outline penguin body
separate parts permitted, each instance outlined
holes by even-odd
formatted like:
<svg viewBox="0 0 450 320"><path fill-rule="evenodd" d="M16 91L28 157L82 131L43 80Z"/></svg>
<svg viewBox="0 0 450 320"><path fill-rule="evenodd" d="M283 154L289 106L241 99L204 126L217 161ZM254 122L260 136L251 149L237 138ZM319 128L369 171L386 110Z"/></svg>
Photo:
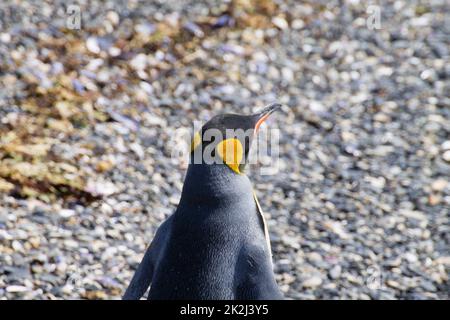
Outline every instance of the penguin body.
<svg viewBox="0 0 450 320"><path fill-rule="evenodd" d="M125 294L123 299L140 299L150 285L149 299L203 300L208 299L225 300L232 299L282 299L282 295L276 283L272 267L270 245L263 216L253 191L250 181L246 175L233 172L227 164L190 164L187 172L180 202L175 212L161 225L136 272Z"/></svg>

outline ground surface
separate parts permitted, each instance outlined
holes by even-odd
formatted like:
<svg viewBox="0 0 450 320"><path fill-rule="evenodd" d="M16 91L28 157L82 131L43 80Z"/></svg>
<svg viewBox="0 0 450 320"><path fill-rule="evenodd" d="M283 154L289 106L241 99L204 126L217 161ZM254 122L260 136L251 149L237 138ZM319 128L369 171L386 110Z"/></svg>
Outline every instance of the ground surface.
<svg viewBox="0 0 450 320"><path fill-rule="evenodd" d="M193 120L205 120L219 112L251 112L276 99L291 107L268 124L281 129L279 174L264 176L253 170L249 174L268 217L277 279L287 297L297 299L363 299L374 298L449 299L450 236L449 217L450 200L450 55L449 5L444 1L383 1L383 7L369 7L367 1L240 1L234 1L234 6L206 1L111 1L93 1L81 5L81 29L68 29L67 21L76 25L76 13L66 14L65 1L1 1L0 10L0 298L120 298L157 227L175 208L179 198L186 163L171 160L171 134L179 127L191 128ZM380 29L369 29L366 18L380 8Z"/></svg>

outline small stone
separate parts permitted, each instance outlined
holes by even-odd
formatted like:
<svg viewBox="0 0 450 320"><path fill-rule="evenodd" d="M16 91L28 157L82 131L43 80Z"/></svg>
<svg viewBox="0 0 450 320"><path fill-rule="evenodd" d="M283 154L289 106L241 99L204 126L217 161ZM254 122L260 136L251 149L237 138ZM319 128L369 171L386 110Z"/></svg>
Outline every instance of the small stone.
<svg viewBox="0 0 450 320"><path fill-rule="evenodd" d="M308 260L314 263L322 261L322 257L319 253L315 252L312 252L307 255Z"/></svg>
<svg viewBox="0 0 450 320"><path fill-rule="evenodd" d="M342 269L340 265L336 265L329 271L329 275L331 279L336 279L340 277Z"/></svg>
<svg viewBox="0 0 450 320"><path fill-rule="evenodd" d="M119 56L121 53L121 49L116 47L113 47L109 48L108 53L111 55L109 56L115 57Z"/></svg>
<svg viewBox="0 0 450 320"><path fill-rule="evenodd" d="M204 36L204 33L202 29L196 24L192 22L187 22L186 24L185 22L184 29L186 30L196 37L201 38Z"/></svg>
<svg viewBox="0 0 450 320"><path fill-rule="evenodd" d="M86 42L86 48L91 52L95 54L101 53L99 52L101 51L97 38L95 37L89 37Z"/></svg>
<svg viewBox="0 0 450 320"><path fill-rule="evenodd" d="M14 189L14 185L11 183L5 180L0 177L0 192L5 192L5 193L10 191Z"/></svg>
<svg viewBox="0 0 450 320"><path fill-rule="evenodd" d="M401 264L401 259L402 258L398 257L394 259L392 258L390 259L385 262L385 265L391 267L399 267Z"/></svg>
<svg viewBox="0 0 450 320"><path fill-rule="evenodd" d="M140 87L143 91L149 95L153 94L154 90L152 86L152 85L147 82L143 81L140 82Z"/></svg>
<svg viewBox="0 0 450 320"><path fill-rule="evenodd" d="M95 291L87 291L81 295L83 299L84 298L90 300L105 299L107 298L107 294L103 291L97 290L93 290Z"/></svg>
<svg viewBox="0 0 450 320"><path fill-rule="evenodd" d="M437 192L441 192L442 191L447 187L448 181L444 179L436 179L431 185L432 190Z"/></svg>
<svg viewBox="0 0 450 320"><path fill-rule="evenodd" d="M306 288L315 288L321 285L322 284L322 280L321 278L317 276L313 276L303 281L302 285Z"/></svg>
<svg viewBox="0 0 450 320"><path fill-rule="evenodd" d="M96 165L96 170L100 172L105 172L111 170L113 166L113 163L111 161L107 160L101 160L103 161L99 161Z"/></svg>
<svg viewBox="0 0 450 320"><path fill-rule="evenodd" d="M219 28L227 26L231 26L234 24L234 20L231 16L227 14L224 14L219 17L218 17L216 21L213 25L212 27L215 28Z"/></svg>
<svg viewBox="0 0 450 320"><path fill-rule="evenodd" d="M43 266L39 264L33 264L31 267L31 272L32 270L33 274L41 274L43 271Z"/></svg>
<svg viewBox="0 0 450 320"><path fill-rule="evenodd" d="M69 284L64 285L61 289L61 292L67 295L69 295L73 293L74 292L74 288L73 285Z"/></svg>
<svg viewBox="0 0 450 320"><path fill-rule="evenodd" d="M390 122L390 117L384 113L378 113L374 116L374 120L381 123L386 123Z"/></svg>
<svg viewBox="0 0 450 320"><path fill-rule="evenodd" d="M61 217L66 219L71 217L75 215L76 214L75 210L69 209L63 209L59 211L59 214Z"/></svg>
<svg viewBox="0 0 450 320"><path fill-rule="evenodd" d="M41 243L40 238L38 237L30 237L28 241L32 247L32 248L37 249L38 249Z"/></svg>
<svg viewBox="0 0 450 320"><path fill-rule="evenodd" d="M133 143L128 147L141 159L143 159L145 155L145 153L141 145L137 143Z"/></svg>
<svg viewBox="0 0 450 320"><path fill-rule="evenodd" d="M450 162L450 150L448 150L444 152L442 156L443 160L447 161L445 162Z"/></svg>
<svg viewBox="0 0 450 320"><path fill-rule="evenodd" d="M392 288L396 289L400 289L403 287L396 281L392 280L388 280L387 279L386 284Z"/></svg>
<svg viewBox="0 0 450 320"><path fill-rule="evenodd" d="M309 106L310 110L317 114L325 113L327 110L325 106L321 103L317 101L314 100L310 102Z"/></svg>
<svg viewBox="0 0 450 320"><path fill-rule="evenodd" d="M85 189L85 191L90 193L95 196L108 196L113 194L118 191L116 187L112 182L108 181L99 181L89 180Z"/></svg>
<svg viewBox="0 0 450 320"><path fill-rule="evenodd" d="M426 221L428 220L426 216L423 212L419 211L412 210L406 209L401 209L403 210L399 210L399 214L408 218L417 220Z"/></svg>
<svg viewBox="0 0 450 320"><path fill-rule="evenodd" d="M431 206L433 206L437 205L441 202L442 198L440 195L438 195L430 194L428 197L428 201Z"/></svg>
<svg viewBox="0 0 450 320"><path fill-rule="evenodd" d="M14 240L11 245L13 250L19 252L23 252L23 246L21 242L16 240Z"/></svg>
<svg viewBox="0 0 450 320"><path fill-rule="evenodd" d="M294 78L294 73L291 68L283 67L281 71L284 82L285 80L288 84L289 83L293 82Z"/></svg>
<svg viewBox="0 0 450 320"><path fill-rule="evenodd" d="M154 24L148 23L142 23L144 24L139 24L134 27L136 28L134 28L136 32L146 37L147 37L153 34L156 30L156 28Z"/></svg>
<svg viewBox="0 0 450 320"><path fill-rule="evenodd" d="M450 140L446 140L448 141L443 142L441 145L442 150L450 150Z"/></svg>
<svg viewBox="0 0 450 320"><path fill-rule="evenodd" d="M418 259L417 255L409 252L408 252L404 254L404 258L410 263L414 263L418 261Z"/></svg>
<svg viewBox="0 0 450 320"><path fill-rule="evenodd" d="M76 241L71 239L67 239L63 241L64 246L68 248L75 249L73 248L77 248L79 247L79 243Z"/></svg>
<svg viewBox="0 0 450 320"><path fill-rule="evenodd" d="M450 256L442 256L444 257L440 257L435 260L435 263L438 264L443 264L449 266L450 266Z"/></svg>
<svg viewBox="0 0 450 320"><path fill-rule="evenodd" d="M139 54L138 54L129 62L131 67L136 70L144 70L147 65L147 57L145 54L141 53Z"/></svg>
<svg viewBox="0 0 450 320"><path fill-rule="evenodd" d="M109 11L106 16L106 17L111 23L111 24L115 25L119 24L120 18L118 13L114 11Z"/></svg>
<svg viewBox="0 0 450 320"><path fill-rule="evenodd" d="M325 228L331 231L343 239L349 239L350 236L348 234L345 230L341 223L338 221L325 221L323 224Z"/></svg>
<svg viewBox="0 0 450 320"><path fill-rule="evenodd" d="M430 81L434 81L437 77L436 71L432 69L425 69L420 75L420 76L423 80Z"/></svg>
<svg viewBox="0 0 450 320"><path fill-rule="evenodd" d="M380 176L381 177L368 177L366 178L375 189L377 189L381 190L385 187L386 181L386 179L385 178Z"/></svg>
<svg viewBox="0 0 450 320"><path fill-rule="evenodd" d="M288 22L282 17L275 17L273 18L272 19L272 23L278 28L282 30L287 29L289 26Z"/></svg>
<svg viewBox="0 0 450 320"><path fill-rule="evenodd" d="M0 41L2 41L4 43L9 43L11 40L11 35L7 33L1 33L0 36Z"/></svg>
<svg viewBox="0 0 450 320"><path fill-rule="evenodd" d="M421 287L427 291L432 292L436 291L436 286L431 282L426 280L422 280Z"/></svg>
<svg viewBox="0 0 450 320"><path fill-rule="evenodd" d="M287 273L284 273L283 276L283 281L281 281L285 284L291 284L295 282L296 279L297 278Z"/></svg>
<svg viewBox="0 0 450 320"><path fill-rule="evenodd" d="M18 285L11 285L6 288L6 291L9 293L21 293L29 291L29 289L27 287Z"/></svg>
<svg viewBox="0 0 450 320"><path fill-rule="evenodd" d="M296 19L292 21L291 25L294 30L298 30L304 28L305 24L306 23L302 20L300 19Z"/></svg>

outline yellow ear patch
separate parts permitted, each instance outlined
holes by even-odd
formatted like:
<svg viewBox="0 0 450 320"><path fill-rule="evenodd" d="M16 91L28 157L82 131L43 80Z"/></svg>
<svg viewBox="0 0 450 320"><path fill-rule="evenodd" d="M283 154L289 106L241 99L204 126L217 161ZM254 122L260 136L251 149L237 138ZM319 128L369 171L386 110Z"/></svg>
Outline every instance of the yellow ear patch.
<svg viewBox="0 0 450 320"><path fill-rule="evenodd" d="M190 151L193 152L200 144L202 140L199 132L196 132L194 135L194 136L191 143L191 147Z"/></svg>
<svg viewBox="0 0 450 320"><path fill-rule="evenodd" d="M241 143L238 139L232 138L230 139L226 139L220 142L217 146L217 151L219 155L222 159L224 163L228 166L234 171L239 174L241 173L239 170L239 166L243 158L243 148Z"/></svg>

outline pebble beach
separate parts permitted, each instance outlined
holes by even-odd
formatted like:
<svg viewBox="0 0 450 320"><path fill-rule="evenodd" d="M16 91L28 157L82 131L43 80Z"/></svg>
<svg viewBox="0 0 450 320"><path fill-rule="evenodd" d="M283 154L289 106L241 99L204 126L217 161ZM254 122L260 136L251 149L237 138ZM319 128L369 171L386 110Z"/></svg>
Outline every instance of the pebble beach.
<svg viewBox="0 0 450 320"><path fill-rule="evenodd" d="M194 121L204 122L219 113L251 113L276 100L286 107L267 122L266 127L279 129L278 171L268 176L251 167L248 174L267 219L277 281L287 299L450 299L450 6L448 1L372 1L279 0L193 1L77 1L70 7L66 1L5 1L0 6L0 299L120 299L159 225L174 211L178 203L187 166L186 159L173 157L173 133L180 128L191 128Z"/></svg>

